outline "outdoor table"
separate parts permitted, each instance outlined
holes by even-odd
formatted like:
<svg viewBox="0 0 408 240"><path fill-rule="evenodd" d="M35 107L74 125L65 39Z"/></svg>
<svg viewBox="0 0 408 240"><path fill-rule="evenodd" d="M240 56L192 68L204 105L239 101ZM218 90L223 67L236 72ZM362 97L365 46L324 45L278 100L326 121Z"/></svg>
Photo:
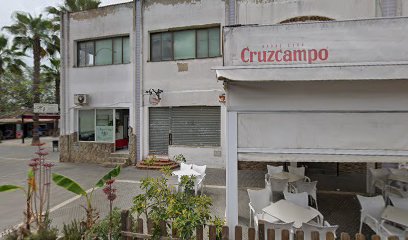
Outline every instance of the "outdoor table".
<svg viewBox="0 0 408 240"><path fill-rule="evenodd" d="M304 177L302 176L287 172L279 172L281 173L276 173L270 176L270 177L278 179L288 179L289 184L290 183L298 181L304 179Z"/></svg>
<svg viewBox="0 0 408 240"><path fill-rule="evenodd" d="M177 170L172 172L173 175L179 176L179 178L182 176L200 176L201 174L196 171L192 169L187 169L189 170Z"/></svg>
<svg viewBox="0 0 408 240"><path fill-rule="evenodd" d="M264 213L268 214L286 223L294 222L294 227L299 229L302 225L302 223L306 223L317 217L318 215L317 211L314 211L309 208L302 207L291 202L283 199L275 203L272 203L268 206L262 209Z"/></svg>
<svg viewBox="0 0 408 240"><path fill-rule="evenodd" d="M396 223L407 228L408 228L408 210L394 207L392 206L387 206L383 212L381 217L384 221L385 220Z"/></svg>

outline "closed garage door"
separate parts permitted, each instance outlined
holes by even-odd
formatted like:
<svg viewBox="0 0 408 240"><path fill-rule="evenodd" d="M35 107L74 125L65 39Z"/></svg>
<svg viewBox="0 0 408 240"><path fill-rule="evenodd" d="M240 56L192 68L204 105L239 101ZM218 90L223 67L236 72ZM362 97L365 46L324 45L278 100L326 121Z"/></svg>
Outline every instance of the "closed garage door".
<svg viewBox="0 0 408 240"><path fill-rule="evenodd" d="M167 154L168 150L168 144L176 145L195 146L220 146L220 127L220 107L198 106L193 107L183 107L161 108L150 108L149 117L150 117L149 144L150 154ZM169 139L169 133L170 137L170 142Z"/></svg>

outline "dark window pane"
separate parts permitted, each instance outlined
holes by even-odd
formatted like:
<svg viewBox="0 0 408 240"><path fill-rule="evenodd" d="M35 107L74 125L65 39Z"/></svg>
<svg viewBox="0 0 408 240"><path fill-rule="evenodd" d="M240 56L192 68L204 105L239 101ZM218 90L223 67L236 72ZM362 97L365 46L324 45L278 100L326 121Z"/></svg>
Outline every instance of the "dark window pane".
<svg viewBox="0 0 408 240"><path fill-rule="evenodd" d="M173 57L172 56L173 49L172 48L173 43L172 42L172 34L170 33L162 33L162 53L162 59L160 60L172 60Z"/></svg>
<svg viewBox="0 0 408 240"><path fill-rule="evenodd" d="M161 33L157 34L151 34L151 61L160 61L161 59Z"/></svg>
<svg viewBox="0 0 408 240"><path fill-rule="evenodd" d="M197 58L201 58L208 57L208 29L205 29L201 30L197 30Z"/></svg>
<svg viewBox="0 0 408 240"><path fill-rule="evenodd" d="M213 29L209 29L209 57L221 56L220 55L220 32L219 28L211 28Z"/></svg>
<svg viewBox="0 0 408 240"><path fill-rule="evenodd" d="M190 30L186 31L174 32L173 36L174 38L174 59L186 59L195 58L196 43L195 34L195 30Z"/></svg>
<svg viewBox="0 0 408 240"><path fill-rule="evenodd" d="M95 65L105 65L112 64L112 56L113 52L112 45L112 39L107 39L103 40L97 40L95 43Z"/></svg>
<svg viewBox="0 0 408 240"><path fill-rule="evenodd" d="M124 37L123 40L123 63L130 63L130 52L131 54L130 50L129 37Z"/></svg>
<svg viewBox="0 0 408 240"><path fill-rule="evenodd" d="M116 38L114 39L113 40L113 57L114 55L113 62L114 64L118 64L122 63L122 38Z"/></svg>
<svg viewBox="0 0 408 240"><path fill-rule="evenodd" d="M94 141L95 139L95 111L93 110L81 110L77 113L79 113L79 140L82 141Z"/></svg>

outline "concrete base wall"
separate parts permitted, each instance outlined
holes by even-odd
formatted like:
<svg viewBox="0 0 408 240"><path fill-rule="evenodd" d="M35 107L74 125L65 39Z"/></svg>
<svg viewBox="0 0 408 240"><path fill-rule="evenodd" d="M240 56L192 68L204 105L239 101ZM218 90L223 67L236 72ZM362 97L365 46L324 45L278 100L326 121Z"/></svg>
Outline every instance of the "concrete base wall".
<svg viewBox="0 0 408 240"><path fill-rule="evenodd" d="M175 155L182 154L185 156L187 163L191 164L192 163L199 165L206 165L210 168L225 168L225 163L222 156L222 149L219 147L201 147L179 146L169 146L169 158L173 158Z"/></svg>
<svg viewBox="0 0 408 240"><path fill-rule="evenodd" d="M77 133L74 133L68 136L66 135L60 137L60 162L71 162L94 163L101 163L108 162L110 154L114 151L114 143L106 143L84 142L80 142L76 141L77 139Z"/></svg>

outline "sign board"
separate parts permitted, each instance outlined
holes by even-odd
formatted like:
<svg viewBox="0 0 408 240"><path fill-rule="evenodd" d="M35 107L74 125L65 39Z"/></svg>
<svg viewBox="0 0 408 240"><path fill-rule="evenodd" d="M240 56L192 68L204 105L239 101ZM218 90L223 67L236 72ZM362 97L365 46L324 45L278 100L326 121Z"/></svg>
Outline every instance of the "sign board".
<svg viewBox="0 0 408 240"><path fill-rule="evenodd" d="M113 126L96 126L96 141L105 142L113 142L113 136L114 138L113 131L114 130Z"/></svg>
<svg viewBox="0 0 408 240"><path fill-rule="evenodd" d="M379 64L392 62L396 63L408 61L408 17L394 18L338 21L269 25L254 25L231 27L224 27L224 58L225 66L285 65L340 64Z"/></svg>
<svg viewBox="0 0 408 240"><path fill-rule="evenodd" d="M58 113L58 104L48 104L38 103L34 103L34 113Z"/></svg>

